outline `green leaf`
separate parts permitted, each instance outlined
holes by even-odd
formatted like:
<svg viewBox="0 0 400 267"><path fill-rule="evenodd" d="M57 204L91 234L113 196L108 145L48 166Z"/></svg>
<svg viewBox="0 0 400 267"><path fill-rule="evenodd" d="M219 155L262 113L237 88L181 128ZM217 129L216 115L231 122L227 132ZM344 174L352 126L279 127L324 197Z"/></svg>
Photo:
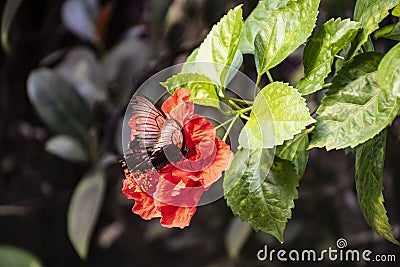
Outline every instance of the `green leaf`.
<svg viewBox="0 0 400 267"><path fill-rule="evenodd" d="M242 58L241 54L238 48L243 22L241 6L237 6L236 8L229 11L212 29L198 49L195 62L202 62L217 63L212 65L210 64L200 65L201 70L197 70L194 72L199 72L206 75L214 81L222 85L225 85L229 70L233 62L241 62L237 58Z"/></svg>
<svg viewBox="0 0 400 267"><path fill-rule="evenodd" d="M112 89L114 102L119 106L126 106L127 103L132 95L132 82L147 78L144 70L148 65L154 54L153 47L146 38L133 37L118 43L104 55L102 67L103 67L103 72L107 84L112 85L110 89ZM135 86L139 86L139 84L135 84Z"/></svg>
<svg viewBox="0 0 400 267"><path fill-rule="evenodd" d="M392 11L392 15L398 17L400 17L400 4L398 4Z"/></svg>
<svg viewBox="0 0 400 267"><path fill-rule="evenodd" d="M86 154L80 142L74 138L69 136L63 135L54 136L46 142L45 147L46 151L63 159L68 160L79 162L86 162L88 159Z"/></svg>
<svg viewBox="0 0 400 267"><path fill-rule="evenodd" d="M79 183L73 193L68 211L68 235L73 246L76 251L81 258L86 258L88 251L90 240L99 215L106 185L105 180L105 175L103 170L95 170L83 178Z"/></svg>
<svg viewBox="0 0 400 267"><path fill-rule="evenodd" d="M340 51L339 56L342 58L338 58L335 62L335 75L340 71L344 64L346 60L344 59L346 58L351 47L350 45L349 45L344 48L344 49Z"/></svg>
<svg viewBox="0 0 400 267"><path fill-rule="evenodd" d="M243 167L243 163L247 161L252 172L252 177L247 177L248 183L248 189L251 193L260 188L261 185L267 176L273 163L274 159L275 149L250 149L244 148L236 153L233 161L229 170L230 175L236 174L227 180L225 173L224 188L224 192L227 193L232 190L236 183L236 182L240 182L240 178L246 173L246 169Z"/></svg>
<svg viewBox="0 0 400 267"><path fill-rule="evenodd" d="M287 3L293 0L260 0L255 8L252 12L247 18L244 23L240 41L239 45L239 49L240 49L242 53L250 54L254 54L254 41L257 34L260 30L265 22L270 20L269 18L275 9L285 6Z"/></svg>
<svg viewBox="0 0 400 267"><path fill-rule="evenodd" d="M310 40L305 48L303 57L304 73L305 73L304 78L301 79L297 85L298 90L304 95L310 94L321 89L324 84L325 79L331 71L331 67L333 63L335 55L346 46L349 45L356 35L359 29L358 23L351 21L348 19L344 20L338 19L334 20L332 19L322 25L322 26L315 36Z"/></svg>
<svg viewBox="0 0 400 267"><path fill-rule="evenodd" d="M234 259L238 258L239 254L249 237L252 232L251 229L251 225L246 222L242 222L239 218L236 217L231 220L229 227L224 240L225 247L227 251L229 258Z"/></svg>
<svg viewBox="0 0 400 267"><path fill-rule="evenodd" d="M77 92L71 87L55 72L45 68L41 68L33 71L30 73L27 84L28 90L28 96L36 111L44 122L53 130L59 133L70 135L77 137L82 137L86 135L87 131L91 125L91 116L89 108L87 105Z"/></svg>
<svg viewBox="0 0 400 267"><path fill-rule="evenodd" d="M174 93L176 89L183 87L189 89L191 93L190 100L197 104L206 106L210 106L214 107L219 108L219 98L216 92L216 85L206 76L201 74L195 73L181 73L171 77L165 82L161 83L167 90L170 94Z"/></svg>
<svg viewBox="0 0 400 267"><path fill-rule="evenodd" d="M386 146L386 140L387 132L384 130L372 139L359 146L356 151L356 169L355 173L356 177L356 186L358 201L363 215L369 226L382 237L395 244L400 245L393 235L392 231L384 204L383 205L384 199L382 192L383 186L382 180Z"/></svg>
<svg viewBox="0 0 400 267"><path fill-rule="evenodd" d="M379 86L384 91L394 95L398 98L400 98L400 43L399 43L389 50L383 58L379 65L378 70L377 77Z"/></svg>
<svg viewBox="0 0 400 267"><path fill-rule="evenodd" d="M258 33L255 38L255 60L258 74L261 75L273 67L279 64L302 44L304 43L311 34L315 24L318 12L319 0L294 0L287 3L287 5L274 10L265 22Z"/></svg>
<svg viewBox="0 0 400 267"><path fill-rule="evenodd" d="M194 64L195 63L199 48L198 46L197 48L195 48L187 58L185 62L182 66L182 68L181 73L192 72L193 72L191 68Z"/></svg>
<svg viewBox="0 0 400 267"><path fill-rule="evenodd" d="M23 249L12 246L6 245L1 245L0 248L0 267L39 267L43 266L41 262L31 253Z"/></svg>
<svg viewBox="0 0 400 267"><path fill-rule="evenodd" d="M22 2L22 0L8 0L5 5L2 15L1 30L1 39L2 45L5 51L8 53L10 52L9 41L9 37L8 39L9 33L9 29L11 25L13 19L19 7Z"/></svg>
<svg viewBox="0 0 400 267"><path fill-rule="evenodd" d="M381 38L385 38L397 41L400 41L400 22L397 22L399 23L384 26L384 27L375 32L374 37L376 39Z"/></svg>
<svg viewBox="0 0 400 267"><path fill-rule="evenodd" d="M308 136L309 130L306 130L301 133L295 136L293 139L285 141L283 145L276 147L276 155L280 158L291 162L294 166L297 173L299 177L302 177L306 168L309 156L309 152L307 149L309 142Z"/></svg>
<svg viewBox="0 0 400 267"><path fill-rule="evenodd" d="M388 15L389 15L388 11L399 3L398 0L381 0L377 1L365 0L357 0L356 3L354 13L354 20L360 22L362 29L358 34L352 43L348 58L350 58L360 49L363 44L367 42L370 34L379 28L379 23Z"/></svg>
<svg viewBox="0 0 400 267"><path fill-rule="evenodd" d="M68 53L63 61L57 66L56 70L60 76L72 86L91 107L97 102L106 100L107 94L107 86L101 65L97 60L92 50L84 47L79 47L73 49Z"/></svg>
<svg viewBox="0 0 400 267"><path fill-rule="evenodd" d="M291 210L294 206L294 199L298 198L297 188L299 184L299 178L293 166L290 162L277 158L276 157L270 170L263 165L273 160L273 154L270 149L260 149L251 150L247 149L243 149L237 152L232 163L231 168L226 171L224 181L224 187L225 197L234 214L240 217L241 220L249 222L256 231L260 230L266 233L271 234L283 243L283 233L288 219L291 218ZM253 184L258 184L259 186L254 188Z"/></svg>
<svg viewBox="0 0 400 267"><path fill-rule="evenodd" d="M275 82L264 87L256 97L253 106L249 119L239 136L239 142L241 146L248 148L260 148L258 147L270 148L276 145L282 145L285 140L289 140L302 131L308 125L315 121L310 115L304 99L295 88L281 82Z"/></svg>
<svg viewBox="0 0 400 267"><path fill-rule="evenodd" d="M333 79L331 87L322 101L320 106L317 111L319 115L309 148L318 147L326 147L327 150L336 149L340 149L348 147L353 148L362 143L372 138L390 124L398 114L399 108L398 100L392 92L379 87L377 80L377 72L378 66L382 58L381 54L373 52L367 52L359 55L348 61Z"/></svg>

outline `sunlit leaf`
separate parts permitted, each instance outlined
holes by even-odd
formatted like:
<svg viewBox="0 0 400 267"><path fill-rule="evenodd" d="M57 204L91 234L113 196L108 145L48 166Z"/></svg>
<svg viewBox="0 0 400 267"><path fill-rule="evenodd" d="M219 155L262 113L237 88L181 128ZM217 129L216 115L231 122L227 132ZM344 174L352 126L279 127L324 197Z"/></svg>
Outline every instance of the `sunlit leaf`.
<svg viewBox="0 0 400 267"><path fill-rule="evenodd" d="M382 192L383 190L383 171L386 147L386 138L387 132L384 130L372 139L361 145L356 150L356 186L358 201L363 215L369 226L381 236L394 243L400 245L393 235L392 228L389 223L386 210L383 203L384 199Z"/></svg>
<svg viewBox="0 0 400 267"><path fill-rule="evenodd" d="M9 41L8 37L9 35L9 30L14 17L19 7L23 0L8 0L5 5L5 6L3 10L1 24L1 39L2 45L5 50L5 51L10 52Z"/></svg>
<svg viewBox="0 0 400 267"><path fill-rule="evenodd" d="M228 206L232 209L234 215L239 216L241 220L249 222L256 231L260 230L266 233L271 234L283 243L283 233L289 218L291 218L291 210L294 206L294 199L298 198L297 188L299 184L299 178L293 166L290 162L277 158L274 161L270 170L266 169L265 162L271 162L274 158L273 153L268 149L251 149L243 149L237 152L230 168L226 171L224 181L224 191ZM257 184L260 186L253 188L253 184Z"/></svg>
<svg viewBox="0 0 400 267"><path fill-rule="evenodd" d="M309 144L308 135L309 131L306 130L301 133L297 135L292 139L285 141L284 144L276 147L276 155L280 158L291 162L294 166L298 175L302 177L306 168L309 156L309 152L307 148Z"/></svg>
<svg viewBox="0 0 400 267"><path fill-rule="evenodd" d="M216 85L206 76L201 74L195 73L181 73L171 77L165 82L161 83L167 90L170 94L174 93L176 89L184 87L189 89L191 93L190 100L197 104L207 106L211 106L219 108L219 97L217 96L216 89L217 85Z"/></svg>
<svg viewBox="0 0 400 267"><path fill-rule="evenodd" d="M70 86L55 72L49 69L43 68L34 70L30 73L27 84L29 98L35 109L44 122L52 129L58 133L70 135L77 137L81 137L86 136L88 130L91 125L91 114L88 106L76 91Z"/></svg>
<svg viewBox="0 0 400 267"><path fill-rule="evenodd" d="M88 104L92 106L98 101L102 101L106 99L106 91L107 87L101 65L97 60L93 52L85 47L80 47L74 49L69 52L64 60L57 66L56 70L70 85L74 87L77 91Z"/></svg>
<svg viewBox="0 0 400 267"><path fill-rule="evenodd" d="M198 49L195 62L204 62L217 63L212 65L211 64L199 65L199 69L197 69L193 72L199 72L206 75L214 81L222 85L225 85L230 67L234 61L242 62L234 57L242 57L238 47L243 23L241 6L239 6L234 9L230 10L212 29Z"/></svg>
<svg viewBox="0 0 400 267"><path fill-rule="evenodd" d="M239 255L239 254L249 237L252 232L251 226L250 224L246 222L242 222L239 218L235 217L231 221L226 234L225 237L224 242L228 255L231 259L236 259Z"/></svg>
<svg viewBox="0 0 400 267"><path fill-rule="evenodd" d="M374 38L378 39L379 38L385 38L397 41L400 41L400 22L397 22L399 23L387 25L382 28L378 30L374 33Z"/></svg>
<svg viewBox="0 0 400 267"><path fill-rule="evenodd" d="M81 179L72 196L68 211L68 235L74 248L81 258L86 258L89 248L90 240L96 224L100 211L105 189L105 173L101 170L96 170Z"/></svg>
<svg viewBox="0 0 400 267"><path fill-rule="evenodd" d="M392 11L392 15L398 17L400 17L400 4L398 4Z"/></svg>
<svg viewBox="0 0 400 267"><path fill-rule="evenodd" d="M308 125L315 121L310 115L309 111L306 105L305 100L295 88L281 82L275 82L264 87L256 97L253 105L252 112L248 121L239 136L239 142L243 147L252 148L260 148L258 147L270 148L276 145L282 145L285 140L291 139L297 134L301 132Z"/></svg>
<svg viewBox="0 0 400 267"><path fill-rule="evenodd" d="M359 29L357 22L350 21L349 19L345 20L338 19L334 20L332 19L325 23L324 23L317 33L307 44L304 51L303 61L304 69L304 78L301 79L297 85L298 91L304 95L310 94L321 89L324 84L325 79L331 71L331 69L335 55L346 46L349 45L356 35Z"/></svg>
<svg viewBox="0 0 400 267"><path fill-rule="evenodd" d="M255 49L255 60L258 74L260 75L282 62L287 57L297 49L300 45L304 43L311 34L315 25L317 14L318 14L319 0L294 0L287 3L288 5L275 9L265 22L256 36L254 41Z"/></svg>
<svg viewBox="0 0 400 267"><path fill-rule="evenodd" d="M261 28L269 19L274 10L280 7L284 6L289 2L294 0L260 0L255 8L245 21L244 24L241 36L239 47L242 53L249 54L254 54L254 40L257 34Z"/></svg>
<svg viewBox="0 0 400 267"><path fill-rule="evenodd" d="M187 58L185 62L182 67L181 73L188 72L194 72L197 70L192 70L192 66L193 66L197 56L199 48L195 48Z"/></svg>
<svg viewBox="0 0 400 267"><path fill-rule="evenodd" d="M379 65L378 70L377 78L379 86L386 92L394 95L400 99L400 43L391 48L389 52L385 55Z"/></svg>
<svg viewBox="0 0 400 267"><path fill-rule="evenodd" d="M31 253L21 248L5 245L1 245L0 248L0 267L39 267L43 266L41 262Z"/></svg>
<svg viewBox="0 0 400 267"><path fill-rule="evenodd" d="M76 139L66 135L56 135L50 139L46 142L45 147L46 151L63 159L68 160L80 162L84 162L88 159L86 154L83 148L81 143Z"/></svg>
<svg viewBox="0 0 400 267"><path fill-rule="evenodd" d="M370 34L379 28L379 24L385 17L389 15L388 10L396 6L400 2L397 0L381 0L377 1L365 0L357 0L356 3L354 13L354 20L360 22L362 29L358 34L352 43L351 48L348 55L351 57L360 49L362 45L366 43Z"/></svg>
<svg viewBox="0 0 400 267"><path fill-rule="evenodd" d="M373 52L360 54L345 64L332 81L332 85L323 99L320 106L317 111L318 115L315 131L314 129L310 147L326 147L327 150L344 148L348 147L353 148L362 143L372 138L390 124L398 114L399 108L399 104L396 96L391 91L384 88L380 88L377 81L377 76L378 66L382 58L381 54Z"/></svg>

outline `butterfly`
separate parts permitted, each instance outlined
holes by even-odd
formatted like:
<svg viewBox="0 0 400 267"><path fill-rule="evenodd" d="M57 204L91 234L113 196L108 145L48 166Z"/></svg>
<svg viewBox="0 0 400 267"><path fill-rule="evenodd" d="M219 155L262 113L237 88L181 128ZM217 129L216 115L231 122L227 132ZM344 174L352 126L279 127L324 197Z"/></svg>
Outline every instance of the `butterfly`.
<svg viewBox="0 0 400 267"><path fill-rule="evenodd" d="M133 115L135 127L132 128L135 133L128 145L128 152L126 157L129 167L135 170L146 171L153 168L160 170L171 162L175 162L180 161L189 150L186 145L184 132L182 126L177 120L170 118L160 109L156 106L146 97L137 95L131 99L130 104L133 111Z"/></svg>

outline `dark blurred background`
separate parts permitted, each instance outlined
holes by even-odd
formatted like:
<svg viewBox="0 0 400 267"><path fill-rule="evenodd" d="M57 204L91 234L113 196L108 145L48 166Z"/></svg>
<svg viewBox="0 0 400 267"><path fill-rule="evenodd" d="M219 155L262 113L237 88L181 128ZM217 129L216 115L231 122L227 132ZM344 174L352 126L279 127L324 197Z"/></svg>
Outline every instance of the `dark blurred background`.
<svg viewBox="0 0 400 267"><path fill-rule="evenodd" d="M364 221L357 203L354 181L354 155L315 149L310 152L310 160L299 189L299 198L285 233L285 243L281 244L269 235L248 231L248 226L238 223L223 199L199 208L189 227L183 230L161 228L157 220L145 221L130 212L132 202L125 199L120 190L123 173L116 159L121 158L120 137L120 123L128 99L141 83L156 72L174 64L184 62L189 53L200 44L212 26L231 8L242 3L245 17L251 12L258 1L198 0L123 0L119 1L95 0L70 1L56 0L23 1L12 22L9 33L10 53L1 50L0 56L0 244L16 246L31 252L46 266L274 266L284 266L288 263L257 261L256 254L266 243L270 249L335 248L336 240L341 237L347 239L349 248L370 249L375 253L394 254L400 261L400 248L373 234ZM113 159L106 169L106 189L98 222L94 230L87 259L82 261L75 252L67 236L67 210L73 191L83 175L93 166L93 161L73 162L53 155L46 150L46 143L55 133L39 118L27 95L27 81L29 73L39 67L46 67L56 71L66 80L82 92L90 85L101 89L91 109L93 123L90 130L94 132L100 147L99 154L109 156ZM400 236L400 151L399 147L400 121L396 120L389 130L387 155L384 180L386 205L396 238ZM302 47L287 60L272 71L273 78L295 84L302 74L301 63ZM351 17L355 1L322 0L318 23L333 17ZM245 56L242 71L254 79L255 71L252 56ZM378 40L376 49L385 52L393 43ZM371 266L375 263L327 263L324 265ZM308 99L311 107L322 95L318 95ZM240 240L235 240L235 235L242 235L243 249ZM0 11L4 8L6 1L0 1Z"/></svg>

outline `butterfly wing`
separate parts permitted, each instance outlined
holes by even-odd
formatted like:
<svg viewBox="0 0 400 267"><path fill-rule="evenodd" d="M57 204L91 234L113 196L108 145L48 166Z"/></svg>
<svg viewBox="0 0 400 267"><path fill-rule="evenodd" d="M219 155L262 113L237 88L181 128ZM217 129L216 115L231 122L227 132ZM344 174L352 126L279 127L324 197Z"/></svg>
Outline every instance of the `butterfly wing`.
<svg viewBox="0 0 400 267"><path fill-rule="evenodd" d="M184 141L184 136L182 133L182 127L178 121L171 119L167 119L163 125L161 132L161 134L155 145L155 149L161 149L167 146L172 144L179 147L180 148L182 148Z"/></svg>
<svg viewBox="0 0 400 267"><path fill-rule="evenodd" d="M145 97L141 96L135 96L131 101L131 106L133 110L133 115L135 116L136 128L137 135L135 136L135 140L142 147L146 148L150 153L155 147L157 142L160 137L161 131L166 119L166 116L163 111L159 109L149 100Z"/></svg>
<svg viewBox="0 0 400 267"><path fill-rule="evenodd" d="M184 147L184 137L180 123L177 121L172 119L168 119L164 112L151 103L152 102L143 96L134 96L131 101L131 105L135 119L135 133L134 138L130 141L129 146L130 152L127 156L127 160L130 166L134 169L145 171L154 167L159 170L169 163L171 161L176 161L182 157L181 148Z"/></svg>
<svg viewBox="0 0 400 267"><path fill-rule="evenodd" d="M166 116L163 111L154 106L150 100L143 96L134 96L131 101L130 104L133 111L132 117L134 118L134 131L135 133L132 139L129 143L129 152L127 156L127 160L128 164L132 169L147 170L152 168L152 163L149 156L155 152L155 147L160 136L163 125L166 119Z"/></svg>
<svg viewBox="0 0 400 267"><path fill-rule="evenodd" d="M182 129L182 127L178 121L171 119L167 119L164 124L161 133L160 137L157 142L155 146L155 151L149 156L152 162L156 169L160 169L166 165L170 162L174 162L178 161L182 159L182 149L185 145L184 135Z"/></svg>

